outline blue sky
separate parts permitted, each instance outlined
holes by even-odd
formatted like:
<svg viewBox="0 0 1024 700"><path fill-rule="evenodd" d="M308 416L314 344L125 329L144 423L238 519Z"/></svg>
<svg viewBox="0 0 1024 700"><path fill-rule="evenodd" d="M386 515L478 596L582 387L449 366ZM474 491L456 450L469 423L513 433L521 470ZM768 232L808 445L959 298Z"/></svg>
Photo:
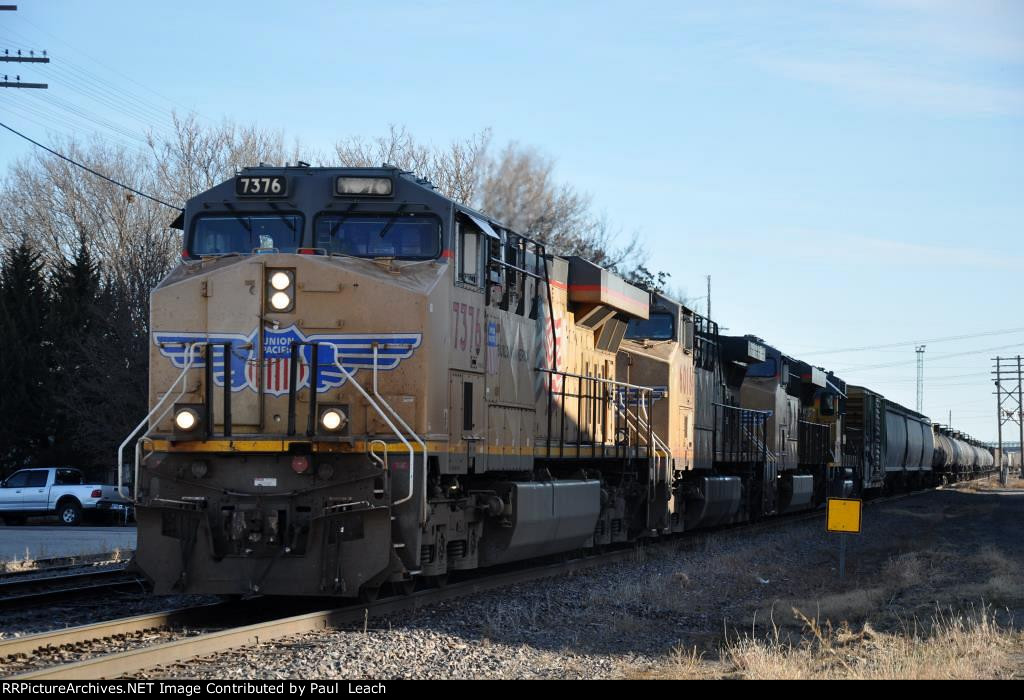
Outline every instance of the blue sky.
<svg viewBox="0 0 1024 700"><path fill-rule="evenodd" d="M0 48L46 48L54 63L22 70L23 79L50 82L47 95L11 90L0 92L0 118L38 138L87 130L79 112L104 120L103 136L129 142L148 128L163 129L170 108L278 128L316 149L327 150L339 137L380 135L390 123L404 125L419 138L439 144L491 128L496 143L518 140L557 160L557 176L589 194L616 227L640 235L656 266L691 296L703 295L705 274L713 275L713 315L733 333L755 333L787 352L821 364L913 408L915 399L915 341L962 335L962 340L927 343L925 412L985 439L995 439L994 398L987 378L992 355L1024 353L1024 332L981 334L1023 328L1024 114L1024 2L888 0L742 2L292 3L270 2L27 2L0 17ZM7 133L0 135L0 168L28 150L28 145ZM898 342L902 347L841 353L812 353Z"/></svg>

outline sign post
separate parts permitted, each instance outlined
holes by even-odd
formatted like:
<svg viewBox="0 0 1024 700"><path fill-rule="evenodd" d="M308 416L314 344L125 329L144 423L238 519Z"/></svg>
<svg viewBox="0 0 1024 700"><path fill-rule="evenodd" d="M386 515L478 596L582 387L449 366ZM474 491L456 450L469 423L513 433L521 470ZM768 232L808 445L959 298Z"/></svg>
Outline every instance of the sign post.
<svg viewBox="0 0 1024 700"><path fill-rule="evenodd" d="M862 511L862 500L858 499L828 498L827 503L827 513L826 517L827 531L838 533L840 537L839 578L845 577L846 534L857 534L861 533Z"/></svg>

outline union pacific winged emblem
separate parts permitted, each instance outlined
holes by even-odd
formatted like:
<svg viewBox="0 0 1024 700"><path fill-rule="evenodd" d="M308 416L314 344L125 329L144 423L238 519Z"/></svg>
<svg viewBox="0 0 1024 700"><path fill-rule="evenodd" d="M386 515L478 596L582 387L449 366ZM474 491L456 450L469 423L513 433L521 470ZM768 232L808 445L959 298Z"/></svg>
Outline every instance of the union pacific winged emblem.
<svg viewBox="0 0 1024 700"><path fill-rule="evenodd" d="M305 335L293 325L283 329L264 329L262 341L262 364L257 349L257 330L249 334L215 334L180 332L154 333L153 338L161 354L179 369L186 367L190 347L196 343L213 343L212 359L214 384L223 388L230 367L231 391L237 392L247 388L257 392L262 382L264 392L277 396L288 393L291 379L291 343L318 343L317 362L318 367L317 393L343 385L348 378L338 365L353 376L360 369L373 369L373 345L377 346L377 365L380 370L394 370L401 361L410 357L423 340L421 333L362 333ZM299 345L299 365L296 369L297 390L310 385L313 349L310 344ZM205 368L205 346L198 346L193 349L191 368ZM230 347L225 354L225 343Z"/></svg>

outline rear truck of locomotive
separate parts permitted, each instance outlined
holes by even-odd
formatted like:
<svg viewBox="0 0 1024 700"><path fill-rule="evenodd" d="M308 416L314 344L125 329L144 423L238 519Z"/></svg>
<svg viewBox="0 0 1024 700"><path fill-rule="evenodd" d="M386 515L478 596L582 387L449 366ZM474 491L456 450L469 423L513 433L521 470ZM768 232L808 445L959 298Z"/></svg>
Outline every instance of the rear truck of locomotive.
<svg viewBox="0 0 1024 700"><path fill-rule="evenodd" d="M189 201L181 218L186 260L152 292L150 408L136 452L135 496L139 523L138 563L160 592L372 596L385 582L407 587L418 576L441 581L447 573L669 531L672 465L651 423L652 390L617 378L615 356L629 320L648 317L648 294L588 262L547 255L542 246L442 196L427 183L394 169L251 168Z"/></svg>

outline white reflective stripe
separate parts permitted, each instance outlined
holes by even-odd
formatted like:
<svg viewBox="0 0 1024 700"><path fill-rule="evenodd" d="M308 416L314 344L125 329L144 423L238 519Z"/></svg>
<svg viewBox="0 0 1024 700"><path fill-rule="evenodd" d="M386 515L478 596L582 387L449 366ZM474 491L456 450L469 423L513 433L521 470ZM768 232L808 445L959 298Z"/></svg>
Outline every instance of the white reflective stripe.
<svg viewBox="0 0 1024 700"><path fill-rule="evenodd" d="M492 238L500 240L500 237L494 230L487 221L467 212L463 212L477 225L484 234Z"/></svg>

